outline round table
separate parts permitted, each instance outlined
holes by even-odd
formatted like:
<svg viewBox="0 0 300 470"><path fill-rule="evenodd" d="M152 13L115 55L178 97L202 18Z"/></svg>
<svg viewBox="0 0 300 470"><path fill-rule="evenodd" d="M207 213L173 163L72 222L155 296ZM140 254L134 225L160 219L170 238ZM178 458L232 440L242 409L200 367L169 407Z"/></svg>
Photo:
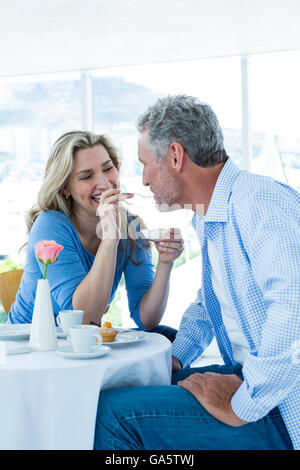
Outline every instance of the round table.
<svg viewBox="0 0 300 470"><path fill-rule="evenodd" d="M98 401L101 397L101 390L118 387L133 386L165 385L171 382L171 342L160 334L146 333L145 339L137 342L111 348L107 355L92 359L72 359L61 356L56 351L46 352L33 352L0 357L0 449L39 450L88 449L93 449L94 433Z"/></svg>

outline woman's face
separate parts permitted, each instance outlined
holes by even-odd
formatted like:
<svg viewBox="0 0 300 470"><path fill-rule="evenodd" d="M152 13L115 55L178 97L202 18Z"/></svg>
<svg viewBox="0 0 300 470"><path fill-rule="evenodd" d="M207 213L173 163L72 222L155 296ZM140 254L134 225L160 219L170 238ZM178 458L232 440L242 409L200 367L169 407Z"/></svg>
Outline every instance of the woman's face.
<svg viewBox="0 0 300 470"><path fill-rule="evenodd" d="M72 196L73 202L73 209L74 213L83 212L89 215L95 215L99 203L98 199L103 191L112 188L117 188L119 184L118 180L119 176L118 172L105 148L100 144L90 148L77 150L74 155L74 160L73 169L70 175L66 188L66 192Z"/></svg>

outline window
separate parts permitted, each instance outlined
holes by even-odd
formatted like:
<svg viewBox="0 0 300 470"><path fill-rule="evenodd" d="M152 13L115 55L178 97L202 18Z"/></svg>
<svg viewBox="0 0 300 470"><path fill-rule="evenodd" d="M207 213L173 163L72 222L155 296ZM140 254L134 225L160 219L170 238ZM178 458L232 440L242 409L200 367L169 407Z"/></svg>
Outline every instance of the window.
<svg viewBox="0 0 300 470"><path fill-rule="evenodd" d="M200 100L209 103L217 115L224 133L225 147L229 155L240 165L242 160L241 126L241 81L240 58L202 60L109 69L93 72L93 111L94 131L101 133L106 133L120 150L122 159L121 180L126 190L144 194L149 192L142 186L141 169L137 157L137 144L138 134L135 128L136 117L159 98L171 94L182 94L198 96ZM171 288L167 310L164 316L165 323L178 328L182 314L195 295L200 283L200 260L195 257L200 251L195 232L189 224L192 217L192 211L158 212L152 199L137 198L130 201L129 210L141 216L148 228L169 227L180 227L185 241L185 252L176 264L194 258L187 269L195 272L195 276L189 276L189 283L186 283L186 274L173 269ZM121 287L117 306L121 306L123 326L130 327L135 326L129 315L125 288ZM114 309L106 315L114 320L116 316ZM154 247L153 254L154 262L158 258ZM177 295L182 290L182 297Z"/></svg>
<svg viewBox="0 0 300 470"><path fill-rule="evenodd" d="M92 108L93 131L107 134L118 149L122 160L121 181L126 190L147 195L147 188L142 187L141 168L137 158L137 131L135 127L137 116L160 97L179 93L197 96L200 100L209 103L217 115L224 133L225 147L228 153L239 166L243 167L241 61L241 57L219 59L196 60L105 69L85 73L86 77L91 78L92 94L86 93L82 100L83 76L79 73L57 74L49 76L21 77L13 79L0 80L0 211L1 223L0 246L0 259L7 255L17 262L21 261L17 250L26 242L24 215L34 202L41 182L50 147L59 135L74 129L81 129L82 121L89 122ZM284 181L300 190L300 142L297 113L300 106L300 95L298 91L300 80L300 51L285 53L262 54L249 57L248 62L252 165L252 171L267 174ZM151 200L136 197L129 209L142 216L148 228L179 226L182 230L187 249L185 255L188 260L200 249L194 232L188 224L192 215L190 211L159 213ZM193 298L199 283L196 274L188 286L184 283L184 293L181 306L177 298L176 310L181 317L183 310ZM179 319L174 318L173 306L169 304L165 322L176 327ZM121 300L122 310L128 308L125 297ZM180 289L181 278L174 282L175 289ZM199 265L194 272L199 273Z"/></svg>
<svg viewBox="0 0 300 470"><path fill-rule="evenodd" d="M300 51L257 55L251 57L249 69L250 104L252 136L252 169L257 172L271 176L289 184L300 191L300 149L299 120L300 96L299 92L300 74Z"/></svg>
<svg viewBox="0 0 300 470"><path fill-rule="evenodd" d="M241 81L240 58L227 58L225 59L199 60L125 67L93 71L93 111L94 131L101 133L106 133L120 150L123 162L121 169L121 180L128 191L143 193L148 192L142 187L141 174L141 168L137 158L137 132L135 128L136 117L159 98L171 94L182 94L198 96L200 100L209 103L217 115L224 132L225 146L228 152L239 165L242 157L241 140ZM169 227L179 223L181 218L178 212L160 215L151 203L147 204L143 200L139 200L134 207L137 213L141 213L147 225L154 228L167 225ZM186 227L187 216L182 216L182 230Z"/></svg>
<svg viewBox="0 0 300 470"><path fill-rule="evenodd" d="M153 64L100 70L93 73L93 107L94 131L107 133L121 148L126 159L126 167L123 171L125 175L134 175L136 166L131 160L136 160L137 150L137 134L134 125L138 115L159 98L168 94L182 94L198 96L200 100L209 103L217 115L224 132L225 143L228 153L239 163L241 159L241 97L240 58L228 58L224 59L199 60L161 64Z"/></svg>
<svg viewBox="0 0 300 470"><path fill-rule="evenodd" d="M65 75L20 79L15 79L8 82L0 81L0 191L1 205L0 209L1 225L1 236L0 255L8 255L16 260L19 256L18 249L26 242L24 215L34 202L41 182L50 147L59 135L68 130L80 127L80 87L79 74Z"/></svg>

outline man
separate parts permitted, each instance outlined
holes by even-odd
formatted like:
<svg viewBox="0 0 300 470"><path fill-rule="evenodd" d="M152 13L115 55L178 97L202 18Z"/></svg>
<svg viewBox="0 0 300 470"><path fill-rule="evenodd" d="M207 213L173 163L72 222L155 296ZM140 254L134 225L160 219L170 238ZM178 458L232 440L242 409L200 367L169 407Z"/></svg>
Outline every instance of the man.
<svg viewBox="0 0 300 470"><path fill-rule="evenodd" d="M223 145L223 136L217 118L209 106L192 97L180 95L161 99L141 116L138 122L139 138L139 158L143 165L143 183L150 188L158 205L188 207L194 211L193 222L202 250L202 286L195 300L185 312L173 346L173 386L137 387L110 390L100 394L95 440L95 449L295 449L300 447L300 230L300 195L291 188L272 179L240 170L227 155ZM215 336L225 365L202 368L187 368L212 341Z"/></svg>

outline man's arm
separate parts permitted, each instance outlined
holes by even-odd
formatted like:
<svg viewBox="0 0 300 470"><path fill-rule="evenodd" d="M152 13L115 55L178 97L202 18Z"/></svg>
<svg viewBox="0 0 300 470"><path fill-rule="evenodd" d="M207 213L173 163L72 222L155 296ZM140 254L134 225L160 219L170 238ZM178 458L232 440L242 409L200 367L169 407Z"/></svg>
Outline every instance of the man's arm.
<svg viewBox="0 0 300 470"><path fill-rule="evenodd" d="M265 319L261 323L260 342L257 354L248 354L243 365L243 381L236 376L207 373L203 374L194 374L177 384L191 392L207 411L221 421L232 426L238 426L260 419L276 406L281 403L290 392L295 393L299 379L299 343L300 325L299 321L300 299L300 244L299 203L298 208L277 194L269 194L261 200L261 194L253 196L252 201L244 199L244 204L238 218L238 223L247 255L250 259L254 277L262 293L266 309ZM253 312L244 312L253 316Z"/></svg>
<svg viewBox="0 0 300 470"><path fill-rule="evenodd" d="M203 303L202 291L200 288L197 294L196 300L192 302L183 315L179 329L175 339L172 345L172 354L174 358L172 361L173 370L177 370L188 365L199 357L199 356L209 345L213 339L214 335L211 323Z"/></svg>
<svg viewBox="0 0 300 470"><path fill-rule="evenodd" d="M271 185L267 189L263 188L242 199L237 212L237 223L246 253L250 261L252 273L261 294L265 310L244 312L253 328L256 324L257 334L257 351L246 356L243 366L243 382L232 397L231 404L233 410L242 420L255 421L262 418L272 409L282 403L291 392L296 395L299 382L299 364L295 358L295 347L300 335L300 320L299 316L300 306L300 197L278 186L274 191Z"/></svg>

